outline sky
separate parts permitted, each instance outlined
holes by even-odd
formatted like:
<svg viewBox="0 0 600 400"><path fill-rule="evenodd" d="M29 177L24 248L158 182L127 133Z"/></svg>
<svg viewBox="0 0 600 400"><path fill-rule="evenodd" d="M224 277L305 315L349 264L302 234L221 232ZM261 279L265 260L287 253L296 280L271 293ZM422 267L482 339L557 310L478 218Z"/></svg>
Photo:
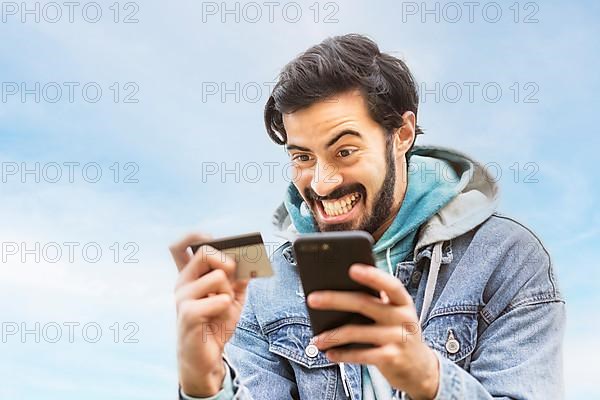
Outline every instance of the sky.
<svg viewBox="0 0 600 400"><path fill-rule="evenodd" d="M569 399L597 397L598 320L592 316L600 304L597 242L600 236L599 179L595 169L598 146L597 124L600 54L598 47L600 4L592 1L496 2L396 2L392 1L254 2L151 2L79 2L71 7L61 2L1 2L0 29L0 231L1 399L105 399L124 400L173 398L177 388L174 289L176 273L167 246L189 231L209 232L216 237L258 230L269 239L272 210L281 202L290 175L285 152L267 138L262 119L263 106L280 69L298 53L330 36L354 32L368 35L385 51L403 59L416 77L421 93L418 121L426 132L416 143L445 146L462 151L497 172L501 192L500 211L514 217L534 231L549 250L567 303L568 317L564 351L566 394Z"/></svg>

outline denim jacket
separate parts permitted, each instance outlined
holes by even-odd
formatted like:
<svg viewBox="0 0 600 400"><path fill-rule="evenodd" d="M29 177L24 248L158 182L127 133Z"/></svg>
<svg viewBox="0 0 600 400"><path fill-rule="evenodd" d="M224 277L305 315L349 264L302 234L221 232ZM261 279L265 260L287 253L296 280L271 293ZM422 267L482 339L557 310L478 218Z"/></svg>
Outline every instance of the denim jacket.
<svg viewBox="0 0 600 400"><path fill-rule="evenodd" d="M538 238L528 229L513 219L495 212L498 189L477 163L456 152L437 148L421 148L419 151L450 159L462 175L468 170L468 179L461 194L420 229L412 259L398 263L392 267L394 277L402 282L412 297L419 315L424 340L435 352L440 362L440 383L436 399L563 399L562 346L565 322L565 304L558 286L550 256ZM361 399L361 365L332 363L311 342L312 334L304 297L290 243L286 241L272 255L273 277L253 280L249 285L245 304L234 335L226 345L224 357L229 368L225 389L210 399ZM288 224L288 233L294 230L281 207L275 217L281 229ZM395 388L390 388L389 399L408 397Z"/></svg>

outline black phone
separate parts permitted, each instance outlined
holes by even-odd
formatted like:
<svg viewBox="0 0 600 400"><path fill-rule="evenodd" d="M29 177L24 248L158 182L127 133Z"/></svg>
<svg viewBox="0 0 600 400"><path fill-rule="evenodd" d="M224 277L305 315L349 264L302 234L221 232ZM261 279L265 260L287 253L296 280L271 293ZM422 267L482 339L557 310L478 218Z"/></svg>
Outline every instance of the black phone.
<svg viewBox="0 0 600 400"><path fill-rule="evenodd" d="M306 298L312 291L323 290L360 291L379 298L378 292L351 279L348 274L350 266L355 263L361 263L373 266L375 262L372 251L373 239L371 235L364 231L336 231L301 235L293 244L293 249L303 288ZM334 310L321 310L313 309L307 305L312 331L315 336L325 331L334 329L346 324L372 324L373 320L361 314ZM336 347L343 348L365 348L372 347L372 344L356 343ZM327 340L336 340L334 336Z"/></svg>

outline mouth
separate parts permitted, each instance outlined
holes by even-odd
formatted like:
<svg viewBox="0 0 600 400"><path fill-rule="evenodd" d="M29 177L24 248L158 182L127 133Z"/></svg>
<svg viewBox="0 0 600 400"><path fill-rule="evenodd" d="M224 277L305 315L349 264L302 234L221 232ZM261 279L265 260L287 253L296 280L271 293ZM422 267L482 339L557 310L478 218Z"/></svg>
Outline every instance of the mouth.
<svg viewBox="0 0 600 400"><path fill-rule="evenodd" d="M319 218L326 223L340 223L352 219L357 212L362 196L360 192L354 192L335 200L330 200L316 201Z"/></svg>

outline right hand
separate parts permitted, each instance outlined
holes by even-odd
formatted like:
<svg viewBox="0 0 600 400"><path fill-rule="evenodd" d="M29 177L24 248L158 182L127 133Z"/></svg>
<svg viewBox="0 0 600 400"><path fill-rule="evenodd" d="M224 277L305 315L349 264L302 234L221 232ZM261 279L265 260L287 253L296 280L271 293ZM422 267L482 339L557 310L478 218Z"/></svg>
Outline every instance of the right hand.
<svg viewBox="0 0 600 400"><path fill-rule="evenodd" d="M211 236L199 234L190 234L169 248L179 272L175 288L175 294L177 314L177 353L180 384L184 393L193 397L211 397L220 390L227 366L222 362L223 347L233 334L241 313L245 297L246 288L249 280L235 281L235 261L221 252L209 246L201 246L193 256L189 245L209 240Z"/></svg>

